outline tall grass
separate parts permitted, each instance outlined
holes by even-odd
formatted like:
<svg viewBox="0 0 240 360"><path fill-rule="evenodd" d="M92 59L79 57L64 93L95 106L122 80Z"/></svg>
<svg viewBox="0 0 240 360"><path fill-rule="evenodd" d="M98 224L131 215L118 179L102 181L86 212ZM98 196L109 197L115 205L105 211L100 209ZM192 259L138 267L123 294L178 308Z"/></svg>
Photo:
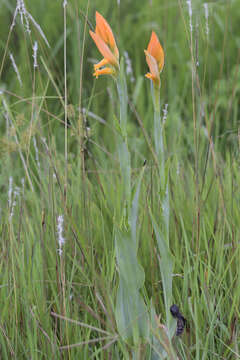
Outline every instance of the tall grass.
<svg viewBox="0 0 240 360"><path fill-rule="evenodd" d="M25 9L15 14L16 4L7 0L0 5L0 115L1 193L0 232L1 236L0 279L0 358L5 359L76 359L240 359L239 305L240 301L239 252L239 111L240 75L239 28L240 0L208 2L206 7L201 1L108 1L82 2L71 0L64 2L24 1ZM119 146L121 136L118 93L113 80L108 76L93 80L93 65L100 57L87 31L95 26L95 9L102 13L113 29L121 56L126 50L134 71L126 76L128 94L125 98L127 121L124 135L130 160L126 168ZM159 186L159 176L154 147L154 110L149 83L144 78L147 68L143 51L147 46L152 29L157 32L166 54L165 68L161 75L161 118L163 123L165 166L168 177L169 201L169 243L165 246L161 234L164 195ZM169 297L178 306L188 323L182 336L175 336L176 322L170 317ZM118 309L116 302L126 300L131 291L137 297L126 321L126 309ZM119 291L124 281L133 287ZM167 103L168 114L162 112Z"/></svg>

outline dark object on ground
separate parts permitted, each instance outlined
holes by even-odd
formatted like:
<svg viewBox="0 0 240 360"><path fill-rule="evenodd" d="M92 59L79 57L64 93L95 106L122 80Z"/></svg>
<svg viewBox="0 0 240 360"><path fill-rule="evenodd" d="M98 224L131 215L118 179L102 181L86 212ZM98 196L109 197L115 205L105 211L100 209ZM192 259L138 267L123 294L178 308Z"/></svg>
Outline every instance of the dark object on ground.
<svg viewBox="0 0 240 360"><path fill-rule="evenodd" d="M177 319L177 325L176 336L180 336L183 332L186 324L186 320L181 313L180 314L179 307L177 305L173 304L170 308L170 311L173 317Z"/></svg>

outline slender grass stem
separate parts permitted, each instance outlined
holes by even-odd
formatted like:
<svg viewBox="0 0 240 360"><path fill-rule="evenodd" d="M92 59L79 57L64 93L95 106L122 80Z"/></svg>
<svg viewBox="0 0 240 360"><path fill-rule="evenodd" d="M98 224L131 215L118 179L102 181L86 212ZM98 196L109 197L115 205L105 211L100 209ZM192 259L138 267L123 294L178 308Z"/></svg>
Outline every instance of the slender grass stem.
<svg viewBox="0 0 240 360"><path fill-rule="evenodd" d="M65 134L65 176L64 191L65 201L67 204L67 192L68 172L68 109L67 88L67 21L66 16L67 2L68 1L64 0L63 5L64 28L64 114Z"/></svg>

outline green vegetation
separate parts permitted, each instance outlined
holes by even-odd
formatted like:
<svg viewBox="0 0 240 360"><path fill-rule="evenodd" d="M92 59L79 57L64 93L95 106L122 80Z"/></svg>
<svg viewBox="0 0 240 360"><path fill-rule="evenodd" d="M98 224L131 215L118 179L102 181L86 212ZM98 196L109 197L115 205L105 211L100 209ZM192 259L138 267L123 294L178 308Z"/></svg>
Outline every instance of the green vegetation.
<svg viewBox="0 0 240 360"><path fill-rule="evenodd" d="M0 3L0 154L1 158L0 245L0 359L150 359L240 359L240 236L239 157L240 35L239 30L240 0L207 2L205 6L200 0L192 0L192 20L186 0L68 1L64 8L63 1L29 0L24 1L27 13L17 15L13 24L16 2L5 0ZM123 97L119 99L116 84L109 75L93 79L93 65L102 58L89 34L90 26L94 30L96 9L108 20L114 33L122 61L120 84L124 88L124 62L127 85ZM154 111L150 81L143 76L148 70L144 55L152 30L157 33L165 52L165 66L161 76L161 112L164 134L164 170L159 172L155 157ZM180 338L175 335L176 321L170 316L170 304L177 304L187 321L187 326ZM126 119L123 111L127 111L126 136L119 121ZM128 73L125 51L132 63L132 73ZM35 61L33 57L35 40L38 45ZM165 201L167 182L169 199ZM17 65L18 77L13 65Z"/></svg>

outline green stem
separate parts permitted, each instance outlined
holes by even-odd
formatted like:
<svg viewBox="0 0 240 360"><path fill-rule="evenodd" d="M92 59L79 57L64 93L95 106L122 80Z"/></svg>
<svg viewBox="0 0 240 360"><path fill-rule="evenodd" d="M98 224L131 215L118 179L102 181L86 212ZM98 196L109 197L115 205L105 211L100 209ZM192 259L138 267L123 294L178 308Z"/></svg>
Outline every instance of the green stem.
<svg viewBox="0 0 240 360"><path fill-rule="evenodd" d="M130 153L128 149L127 134L127 110L128 104L127 87L125 75L124 70L124 65L122 60L120 66L120 71L116 80L118 94L119 98L120 112L120 122L119 122L121 133L121 139L118 140L118 149L120 165L121 171L123 178L125 200L127 208L127 213L130 218L131 202L131 166Z"/></svg>
<svg viewBox="0 0 240 360"><path fill-rule="evenodd" d="M161 118L160 109L160 86L156 86L152 85L152 95L154 107L154 137L155 151L157 155L159 167L159 175L160 179L157 184L159 197L158 199L161 206L161 224L160 228L165 244L169 252L169 212L170 214L169 204L168 175L166 168L165 151L164 145L163 126ZM160 257L160 269L163 278L165 274L165 276L168 280L168 284L164 284L164 299L166 312L167 324L169 329L171 319L169 313L169 305L171 301L172 291L172 266L169 266L168 269L163 269L163 263L161 258L163 255L161 246L159 247ZM170 253L169 253L169 262L171 262Z"/></svg>
<svg viewBox="0 0 240 360"><path fill-rule="evenodd" d="M163 187L165 182L165 166L164 149L163 132L163 128L160 113L160 87L156 86L152 86L152 93L154 108L154 138L155 150L158 158L160 175L161 182L161 186Z"/></svg>

